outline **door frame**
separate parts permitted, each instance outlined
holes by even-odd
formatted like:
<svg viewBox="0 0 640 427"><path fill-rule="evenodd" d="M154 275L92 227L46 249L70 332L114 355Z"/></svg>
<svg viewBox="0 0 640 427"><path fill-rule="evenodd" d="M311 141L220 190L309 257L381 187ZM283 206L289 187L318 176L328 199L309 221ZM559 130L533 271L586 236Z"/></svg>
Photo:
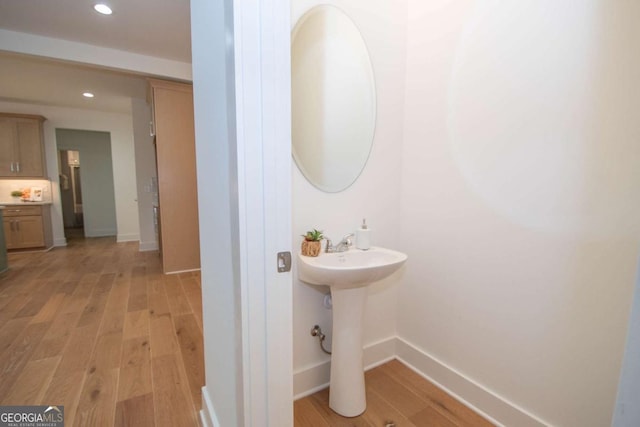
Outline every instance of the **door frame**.
<svg viewBox="0 0 640 427"><path fill-rule="evenodd" d="M278 273L277 268L277 253L292 250L291 213L290 75L290 0L226 0L219 2L191 0L191 10L194 97L201 245L206 385L203 390L202 425L223 425L284 427L293 425L293 400L292 279L291 272Z"/></svg>
<svg viewBox="0 0 640 427"><path fill-rule="evenodd" d="M238 154L239 195L245 195L240 208L241 231L240 235L241 263L243 275L242 322L245 407L245 426L293 426L293 352L292 279L291 272L281 273L277 271L277 252L291 250L292 237L291 198L291 151L290 0L234 0L234 11L236 115ZM262 245L255 242L255 237L263 233Z"/></svg>

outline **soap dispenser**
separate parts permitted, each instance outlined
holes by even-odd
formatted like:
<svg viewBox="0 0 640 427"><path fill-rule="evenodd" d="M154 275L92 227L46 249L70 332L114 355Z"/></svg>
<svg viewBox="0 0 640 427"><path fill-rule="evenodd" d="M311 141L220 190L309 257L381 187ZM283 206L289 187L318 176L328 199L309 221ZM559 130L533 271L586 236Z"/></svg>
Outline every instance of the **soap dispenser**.
<svg viewBox="0 0 640 427"><path fill-rule="evenodd" d="M371 231L368 227L366 223L366 219L363 219L362 225L356 231L356 248L363 250L368 250L371 245Z"/></svg>

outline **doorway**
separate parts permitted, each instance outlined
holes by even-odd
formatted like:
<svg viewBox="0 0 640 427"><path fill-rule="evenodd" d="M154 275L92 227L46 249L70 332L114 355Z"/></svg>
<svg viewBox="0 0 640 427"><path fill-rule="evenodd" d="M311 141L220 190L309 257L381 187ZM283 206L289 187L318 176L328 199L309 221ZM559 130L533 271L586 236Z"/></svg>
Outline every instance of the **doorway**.
<svg viewBox="0 0 640 427"><path fill-rule="evenodd" d="M76 150L64 150L59 150L60 192L64 226L66 238L75 237L84 237L84 224L82 198L81 173L80 162L80 153Z"/></svg>
<svg viewBox="0 0 640 427"><path fill-rule="evenodd" d="M56 143L58 152L60 189L65 237L91 237L116 236L117 232L114 181L110 133L95 131L68 129L56 129Z"/></svg>

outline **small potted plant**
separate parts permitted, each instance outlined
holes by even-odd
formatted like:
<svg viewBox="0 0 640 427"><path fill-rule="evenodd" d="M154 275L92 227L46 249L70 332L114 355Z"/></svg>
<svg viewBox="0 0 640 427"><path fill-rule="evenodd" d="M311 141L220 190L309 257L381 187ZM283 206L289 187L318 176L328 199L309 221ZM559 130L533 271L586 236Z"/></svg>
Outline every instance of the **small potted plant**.
<svg viewBox="0 0 640 427"><path fill-rule="evenodd" d="M320 254L321 250L321 241L324 237L323 232L315 229L308 231L305 235L301 235L305 238L302 243L301 251L302 255L307 256L316 257Z"/></svg>
<svg viewBox="0 0 640 427"><path fill-rule="evenodd" d="M11 196L14 200L20 199L22 197L22 193L23 194L21 190L15 190L10 192Z"/></svg>

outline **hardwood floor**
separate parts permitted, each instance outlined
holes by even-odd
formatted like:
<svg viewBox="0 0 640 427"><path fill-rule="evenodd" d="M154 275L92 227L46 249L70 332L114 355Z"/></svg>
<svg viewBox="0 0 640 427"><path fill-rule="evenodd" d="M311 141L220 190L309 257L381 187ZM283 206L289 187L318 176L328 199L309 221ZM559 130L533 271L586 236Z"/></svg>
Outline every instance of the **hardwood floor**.
<svg viewBox="0 0 640 427"><path fill-rule="evenodd" d="M294 423L296 427L345 427L349 426L362 427L412 427L443 427L464 426L475 427L494 426L492 424L433 384L417 374L396 359L366 372L365 376L367 400L367 409L361 416L350 418L343 417L329 409L329 389L324 389L314 394L298 400L294 404Z"/></svg>
<svg viewBox="0 0 640 427"><path fill-rule="evenodd" d="M202 331L202 306L199 272L166 276L162 274L157 252L138 252L138 243L116 243L114 238L70 238L68 247L55 249L46 253L18 253L9 255L10 270L0 276L0 405L65 405L65 426L197 426L204 375Z"/></svg>
<svg viewBox="0 0 640 427"><path fill-rule="evenodd" d="M0 276L0 405L64 405L66 426L197 426L204 375L202 332L202 304L199 272L163 276L157 252L139 252L137 243L115 243L114 238L92 238L71 237L67 248L56 248L46 253L15 253L9 255L10 270ZM368 408L363 415L353 418L341 417L328 408L328 389L294 402L295 427L344 426L385 426L392 422L397 426L492 426L489 422L396 360L366 372Z"/></svg>

